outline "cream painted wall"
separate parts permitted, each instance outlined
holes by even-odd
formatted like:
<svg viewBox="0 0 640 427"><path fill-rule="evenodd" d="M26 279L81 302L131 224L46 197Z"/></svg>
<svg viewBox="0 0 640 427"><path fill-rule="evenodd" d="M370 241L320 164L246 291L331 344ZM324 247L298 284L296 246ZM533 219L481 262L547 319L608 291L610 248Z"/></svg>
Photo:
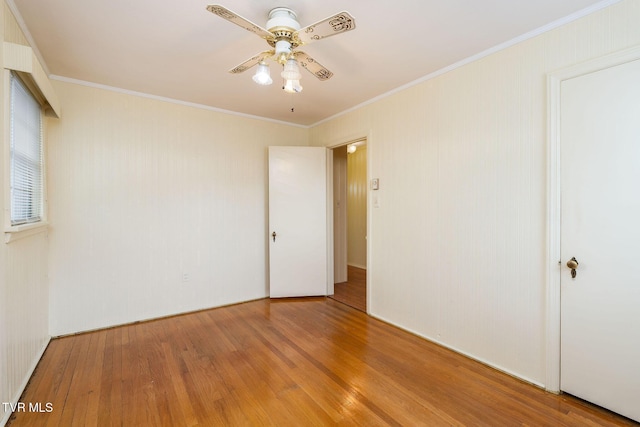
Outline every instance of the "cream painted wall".
<svg viewBox="0 0 640 427"><path fill-rule="evenodd" d="M625 1L412 87L314 127L310 132L312 145L333 145L351 139L354 134L369 135L370 176L380 178L379 208L372 208L369 269L371 314L538 384L545 384L545 352L546 153L546 73L640 43L640 0Z"/></svg>
<svg viewBox="0 0 640 427"><path fill-rule="evenodd" d="M366 269L367 265L366 243L367 225L367 195L368 191L367 180L367 164L366 145L362 145L357 148L357 151L348 155L347 160L347 178L348 196L347 200L348 220L348 265Z"/></svg>
<svg viewBox="0 0 640 427"><path fill-rule="evenodd" d="M308 129L235 116L54 80L54 86L63 107L63 120L50 123L49 176L50 237L51 333L55 336L260 298L267 296L267 146L272 145L308 145Z"/></svg>
<svg viewBox="0 0 640 427"><path fill-rule="evenodd" d="M0 402L16 402L19 397L49 340L48 315L47 249L48 245L46 229L39 233L6 243L4 234L0 245ZM0 64L3 60L2 42L6 41L19 44L28 45L11 12L3 1L0 11L1 38L0 43ZM0 192L4 193L6 183L7 154L4 148L0 150ZM0 84L0 132L3 136L8 125L5 120L4 107L5 87ZM3 195L0 199L0 224L4 224L7 206ZM10 415L3 404L0 410L0 425L4 425ZM0 70L4 71L4 66L0 66ZM0 147L5 147L2 141Z"/></svg>

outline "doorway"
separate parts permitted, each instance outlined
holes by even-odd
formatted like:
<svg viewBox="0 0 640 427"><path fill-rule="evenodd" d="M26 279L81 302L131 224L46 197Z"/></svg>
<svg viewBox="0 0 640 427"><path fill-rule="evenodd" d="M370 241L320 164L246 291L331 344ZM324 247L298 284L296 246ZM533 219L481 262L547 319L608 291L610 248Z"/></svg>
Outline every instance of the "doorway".
<svg viewBox="0 0 640 427"><path fill-rule="evenodd" d="M336 300L366 313L367 289L366 282L367 266L367 198L368 192L366 139L361 139L333 148L333 184L334 248L334 293L331 297Z"/></svg>

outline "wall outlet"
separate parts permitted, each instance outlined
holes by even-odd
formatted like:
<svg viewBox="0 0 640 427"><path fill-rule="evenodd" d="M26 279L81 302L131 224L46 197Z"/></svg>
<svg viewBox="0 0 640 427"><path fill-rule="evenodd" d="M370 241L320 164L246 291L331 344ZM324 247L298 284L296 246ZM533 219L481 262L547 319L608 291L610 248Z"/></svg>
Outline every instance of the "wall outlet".
<svg viewBox="0 0 640 427"><path fill-rule="evenodd" d="M188 282L190 280L190 276L189 273L183 273L182 276L182 282Z"/></svg>

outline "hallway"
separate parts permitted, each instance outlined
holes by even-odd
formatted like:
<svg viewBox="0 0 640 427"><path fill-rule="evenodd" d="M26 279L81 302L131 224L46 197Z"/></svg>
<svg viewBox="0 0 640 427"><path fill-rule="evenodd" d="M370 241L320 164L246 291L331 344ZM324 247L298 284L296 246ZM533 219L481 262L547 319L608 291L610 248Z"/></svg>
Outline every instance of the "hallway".
<svg viewBox="0 0 640 427"><path fill-rule="evenodd" d="M348 277L346 282L338 283L334 284L334 294L329 297L363 312L367 313L366 300L366 269L362 269L357 267L348 266Z"/></svg>

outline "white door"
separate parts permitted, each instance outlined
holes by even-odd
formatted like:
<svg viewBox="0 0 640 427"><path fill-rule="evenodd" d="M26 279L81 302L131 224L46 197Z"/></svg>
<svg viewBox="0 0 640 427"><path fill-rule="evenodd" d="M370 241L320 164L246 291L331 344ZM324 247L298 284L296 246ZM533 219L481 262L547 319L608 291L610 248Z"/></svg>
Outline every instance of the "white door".
<svg viewBox="0 0 640 427"><path fill-rule="evenodd" d="M561 237L562 270L561 285L561 389L567 392L636 420L640 421L640 59L562 82L561 91ZM573 256L579 262L574 279L566 264Z"/></svg>
<svg viewBox="0 0 640 427"><path fill-rule="evenodd" d="M327 293L327 149L319 147L269 147L269 224L270 294L271 298L323 295Z"/></svg>

